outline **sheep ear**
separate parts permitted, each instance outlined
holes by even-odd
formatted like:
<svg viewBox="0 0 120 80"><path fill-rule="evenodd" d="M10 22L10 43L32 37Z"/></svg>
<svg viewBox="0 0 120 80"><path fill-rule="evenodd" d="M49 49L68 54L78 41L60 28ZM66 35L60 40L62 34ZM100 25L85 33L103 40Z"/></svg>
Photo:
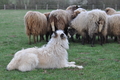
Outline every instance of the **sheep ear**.
<svg viewBox="0 0 120 80"><path fill-rule="evenodd" d="M58 36L56 32L54 30L52 37L57 38L57 36Z"/></svg>
<svg viewBox="0 0 120 80"><path fill-rule="evenodd" d="M43 14L46 16L47 20L49 20L49 18L50 12L46 13Z"/></svg>
<svg viewBox="0 0 120 80"><path fill-rule="evenodd" d="M60 35L61 39L64 39L65 37L63 33Z"/></svg>

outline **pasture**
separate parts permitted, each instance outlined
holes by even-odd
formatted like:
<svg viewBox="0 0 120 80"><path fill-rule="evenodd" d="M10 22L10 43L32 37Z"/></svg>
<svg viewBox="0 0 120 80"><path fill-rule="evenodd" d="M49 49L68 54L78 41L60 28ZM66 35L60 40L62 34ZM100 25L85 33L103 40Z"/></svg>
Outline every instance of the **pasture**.
<svg viewBox="0 0 120 80"><path fill-rule="evenodd" d="M112 40L109 40L109 43L107 43L102 46L97 42L96 44L95 42L95 47L90 47L90 44L81 45L81 43L77 41L78 42L73 42L69 41L70 45L69 43L70 48L68 51L68 61L75 61L77 65L82 65L84 68L81 70L80 70L76 68L71 68L53 69L36 69L29 72L21 72L17 70L9 71L5 70L7 65L13 57L14 53L17 51L22 49L23 48L36 47L34 46L40 47L45 44L47 43L44 41L35 44L29 45L28 44L28 38L25 33L24 20L23 18L27 10L0 10L0 80L119 80L120 78L120 44L117 43ZM42 10L38 10L41 12L48 12L50 11Z"/></svg>

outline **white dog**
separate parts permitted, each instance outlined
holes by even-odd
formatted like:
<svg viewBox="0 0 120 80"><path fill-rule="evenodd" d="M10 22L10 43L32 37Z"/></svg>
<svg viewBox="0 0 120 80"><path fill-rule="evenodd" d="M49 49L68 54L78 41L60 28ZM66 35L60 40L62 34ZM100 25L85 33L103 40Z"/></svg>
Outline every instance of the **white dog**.
<svg viewBox="0 0 120 80"><path fill-rule="evenodd" d="M15 54L13 58L9 64L7 66L7 70L10 70L17 69L24 72L25 71L30 71L36 68L56 68L71 67L76 67L81 69L84 67L75 65L75 62L68 62L68 56L67 49L69 49L69 47L67 37L62 30L58 30L52 34L52 37L48 43L44 46L40 48L36 48L38 47L24 49L17 52Z"/></svg>

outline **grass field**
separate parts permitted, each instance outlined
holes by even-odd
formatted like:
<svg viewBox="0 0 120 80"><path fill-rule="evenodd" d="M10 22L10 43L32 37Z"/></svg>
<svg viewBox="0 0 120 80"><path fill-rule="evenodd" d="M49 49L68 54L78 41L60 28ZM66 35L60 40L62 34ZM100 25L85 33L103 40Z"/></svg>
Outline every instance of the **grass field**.
<svg viewBox="0 0 120 80"><path fill-rule="evenodd" d="M17 70L9 71L5 70L7 65L13 57L13 56L15 52L24 48L34 47L35 46L40 47L47 43L44 41L40 42L36 44L28 45L28 38L25 33L24 23L23 18L27 10L0 10L0 80L120 80L120 44L117 44L117 42L113 42L112 40L108 43L102 46L97 43L96 42L95 47L90 47L90 45L89 44L81 45L80 42L74 42L74 43L70 41L70 49L68 50L69 56L68 54L69 60L70 61L75 61L77 65L83 65L84 67L84 69L80 70L76 68L71 68L53 69L36 69L29 72L21 72ZM45 10L38 10L41 12L45 12Z"/></svg>

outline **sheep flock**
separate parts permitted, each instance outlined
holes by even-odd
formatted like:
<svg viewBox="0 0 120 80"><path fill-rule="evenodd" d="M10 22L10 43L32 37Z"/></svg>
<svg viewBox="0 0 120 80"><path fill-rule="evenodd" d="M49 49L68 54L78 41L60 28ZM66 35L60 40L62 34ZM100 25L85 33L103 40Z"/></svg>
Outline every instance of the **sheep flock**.
<svg viewBox="0 0 120 80"><path fill-rule="evenodd" d="M52 10L51 12L43 13L36 11L29 11L25 14L24 19L25 28L26 34L28 37L28 43L30 44L32 43L31 38L32 35L33 37L34 43L44 40L48 41L49 39L49 35L51 38L51 34L57 30L63 30L68 37L69 38L74 42L77 40L84 45L85 44L91 44L91 47L93 47L96 42L100 43L100 45L102 45L107 42L110 38L115 40L116 39L120 44L120 12L115 10L115 9L108 7L107 8L103 10L99 9L88 10L78 7L80 6L74 5L70 5L72 6L68 6L65 10L61 9ZM45 35L47 37L44 39ZM40 41L39 39L40 36Z"/></svg>

